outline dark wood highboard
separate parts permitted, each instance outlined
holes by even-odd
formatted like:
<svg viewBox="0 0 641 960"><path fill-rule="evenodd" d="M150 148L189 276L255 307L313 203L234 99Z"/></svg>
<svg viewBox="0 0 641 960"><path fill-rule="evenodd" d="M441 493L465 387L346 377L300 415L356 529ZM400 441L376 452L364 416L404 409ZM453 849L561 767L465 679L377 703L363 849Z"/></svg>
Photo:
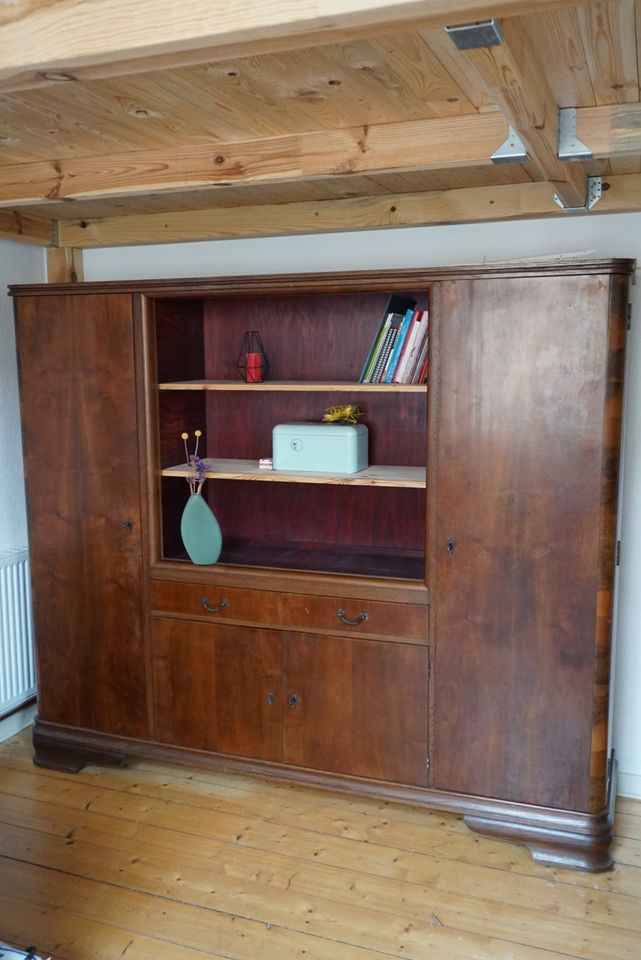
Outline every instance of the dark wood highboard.
<svg viewBox="0 0 641 960"><path fill-rule="evenodd" d="M39 714L34 733L36 763L76 771L87 762L120 763L128 753L266 774L458 812L477 831L524 843L540 862L600 871L609 868L614 769L608 750L609 675L623 366L631 260L597 260L528 265L264 277L14 286L39 678ZM387 470L345 477L257 472L257 459L271 455L271 430L276 423L320 419L326 406L359 402L369 430L370 463ZM392 293L403 294L430 312L429 385L359 385L361 367ZM192 565L179 538L180 515L186 500L181 433L203 430L203 455L213 460L204 491L223 529L223 551L216 565ZM259 329L270 363L268 382L246 385L236 368L243 333Z"/></svg>

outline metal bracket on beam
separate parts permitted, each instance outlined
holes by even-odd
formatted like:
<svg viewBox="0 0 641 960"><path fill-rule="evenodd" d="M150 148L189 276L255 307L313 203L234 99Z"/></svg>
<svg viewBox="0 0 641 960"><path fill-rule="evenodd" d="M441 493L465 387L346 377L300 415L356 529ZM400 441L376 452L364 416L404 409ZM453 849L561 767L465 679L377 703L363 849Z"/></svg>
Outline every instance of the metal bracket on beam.
<svg viewBox="0 0 641 960"><path fill-rule="evenodd" d="M527 161L528 157L527 151L522 141L512 126L508 126L508 137L503 143L491 156L491 161L495 164L502 164Z"/></svg>
<svg viewBox="0 0 641 960"><path fill-rule="evenodd" d="M475 49L503 44L503 38L498 21L491 19L488 20L453 26L446 26L445 29L459 50Z"/></svg>
<svg viewBox="0 0 641 960"><path fill-rule="evenodd" d="M556 193L554 196L554 200L560 208L569 213L578 212L589 212L601 198L602 194L602 178L599 176L592 176L587 178L586 195L586 201L584 206L576 207L567 207Z"/></svg>
<svg viewBox="0 0 641 960"><path fill-rule="evenodd" d="M575 108L558 108L558 142L557 151L559 159L565 161L590 159L593 155L591 149L576 137L576 118L577 114Z"/></svg>

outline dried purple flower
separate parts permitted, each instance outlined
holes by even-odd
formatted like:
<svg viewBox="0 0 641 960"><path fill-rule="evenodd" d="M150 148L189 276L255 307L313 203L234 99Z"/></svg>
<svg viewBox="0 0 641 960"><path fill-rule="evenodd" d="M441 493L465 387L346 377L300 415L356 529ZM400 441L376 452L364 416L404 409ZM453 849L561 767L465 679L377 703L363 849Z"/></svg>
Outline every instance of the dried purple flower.
<svg viewBox="0 0 641 960"><path fill-rule="evenodd" d="M208 466L198 455L199 442L203 432L197 429L193 435L196 439L195 449L193 454L189 454L187 445L188 435L186 432L181 434L185 449L189 471L186 478L192 494L200 494L205 480Z"/></svg>

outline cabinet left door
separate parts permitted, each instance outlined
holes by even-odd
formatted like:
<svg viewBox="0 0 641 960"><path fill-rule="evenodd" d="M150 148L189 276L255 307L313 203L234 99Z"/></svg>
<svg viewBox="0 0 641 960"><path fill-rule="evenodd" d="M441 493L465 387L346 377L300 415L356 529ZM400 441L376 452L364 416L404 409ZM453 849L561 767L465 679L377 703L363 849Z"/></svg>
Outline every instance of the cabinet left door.
<svg viewBox="0 0 641 960"><path fill-rule="evenodd" d="M126 294L68 295L20 295L16 302L16 314L32 578L39 681L38 710L42 721L139 738L149 736L146 686L141 543L141 495L132 298Z"/></svg>

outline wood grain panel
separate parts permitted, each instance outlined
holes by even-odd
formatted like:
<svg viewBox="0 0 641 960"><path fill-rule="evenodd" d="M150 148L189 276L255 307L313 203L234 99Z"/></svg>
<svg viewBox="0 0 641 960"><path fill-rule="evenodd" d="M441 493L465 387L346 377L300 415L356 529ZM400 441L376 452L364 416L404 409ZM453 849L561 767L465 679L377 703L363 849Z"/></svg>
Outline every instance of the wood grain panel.
<svg viewBox="0 0 641 960"><path fill-rule="evenodd" d="M625 362L626 324L629 283L627 277L613 276L610 282L610 297L608 317L608 343L605 408L603 414L603 446L601 500L599 531L599 557L596 628L595 639L595 665L592 744L590 809L598 810L603 807L607 793L608 738L611 644L614 601L614 569L616 561L616 526L619 483L619 469L623 400L623 379Z"/></svg>
<svg viewBox="0 0 641 960"><path fill-rule="evenodd" d="M213 622L237 622L255 625L364 637L370 639L399 640L427 645L427 607L422 605L357 600L347 601L343 598L289 593L271 590L240 589L228 586L162 581L151 581L151 602L153 613L176 617L182 616ZM225 599L228 604L214 613L205 612L202 602L204 596L209 606L215 608ZM349 625L337 612L344 608L347 620L357 621ZM367 615L364 621L357 620L363 611Z"/></svg>
<svg viewBox="0 0 641 960"><path fill-rule="evenodd" d="M589 809L591 716L593 689L599 537L596 521L601 503L601 453L607 348L608 278L568 278L501 282L483 281L443 285L439 353L439 458L436 485L434 616L436 643L434 785L440 788L580 810Z"/></svg>
<svg viewBox="0 0 641 960"><path fill-rule="evenodd" d="M282 752L280 679L281 669L281 642L277 631L245 630L234 626L155 618L152 625L155 731L160 742L267 760L280 760Z"/></svg>
<svg viewBox="0 0 641 960"><path fill-rule="evenodd" d="M141 573L141 517L131 296L124 294L108 296L22 298L16 303L32 572L40 683L39 712L42 718L70 725L137 737L147 736ZM131 519L131 533L122 525Z"/></svg>
<svg viewBox="0 0 641 960"><path fill-rule="evenodd" d="M427 649L419 647L326 637L311 637L299 634L286 634L283 700L283 758L284 762L377 779L419 785L427 785Z"/></svg>

